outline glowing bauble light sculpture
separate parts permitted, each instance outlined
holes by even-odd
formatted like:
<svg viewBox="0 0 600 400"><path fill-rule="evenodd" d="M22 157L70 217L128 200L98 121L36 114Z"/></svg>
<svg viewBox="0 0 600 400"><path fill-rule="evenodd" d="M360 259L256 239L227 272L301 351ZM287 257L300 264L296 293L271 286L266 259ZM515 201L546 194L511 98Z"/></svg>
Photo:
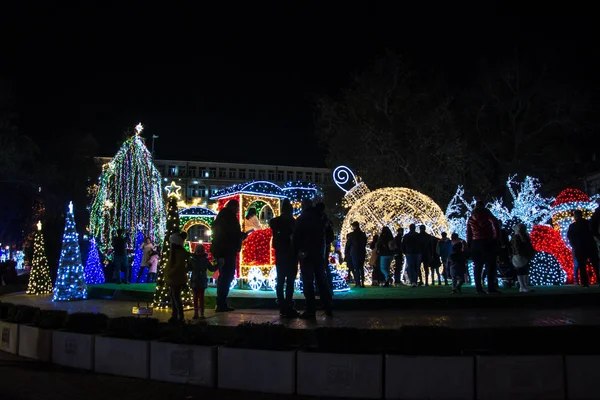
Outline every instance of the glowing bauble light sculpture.
<svg viewBox="0 0 600 400"><path fill-rule="evenodd" d="M335 169L333 173L333 178L336 185L346 192L344 202L350 208L343 222L341 233L342 246L344 245L347 234L351 232L351 224L355 221L360 223L361 229L369 235L379 234L384 226L389 227L395 235L397 225L408 230L409 224L426 225L428 233L438 237L444 232L449 232L448 222L441 208L429 197L415 190L397 187L379 189L372 191L352 173L350 169L342 166ZM349 188L349 184L355 184Z"/></svg>
<svg viewBox="0 0 600 400"><path fill-rule="evenodd" d="M598 205L594 200L597 196L591 198L586 194L580 190L571 188L567 188L558 195L552 205L551 215L552 217L552 223L555 229L560 232L562 239L568 248L571 249L567 236L567 232L569 227L574 221L573 211L578 210L582 210L584 218L589 219Z"/></svg>

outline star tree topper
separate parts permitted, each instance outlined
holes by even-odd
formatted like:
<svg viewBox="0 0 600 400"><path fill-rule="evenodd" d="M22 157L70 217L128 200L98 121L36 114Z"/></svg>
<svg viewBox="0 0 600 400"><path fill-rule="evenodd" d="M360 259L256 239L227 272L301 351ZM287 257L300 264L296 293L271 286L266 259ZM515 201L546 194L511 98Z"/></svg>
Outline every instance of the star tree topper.
<svg viewBox="0 0 600 400"><path fill-rule="evenodd" d="M175 196L178 200L181 196L180 191L181 190L181 186L176 185L176 184L173 180L170 185L165 187L165 190L167 190L168 194L167 196L170 197Z"/></svg>

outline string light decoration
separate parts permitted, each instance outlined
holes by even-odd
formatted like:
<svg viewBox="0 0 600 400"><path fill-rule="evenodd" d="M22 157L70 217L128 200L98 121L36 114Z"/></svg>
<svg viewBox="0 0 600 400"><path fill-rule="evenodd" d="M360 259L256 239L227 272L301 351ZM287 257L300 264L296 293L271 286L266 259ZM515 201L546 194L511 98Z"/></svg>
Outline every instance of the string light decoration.
<svg viewBox="0 0 600 400"><path fill-rule="evenodd" d="M32 265L26 294L31 295L48 294L52 293L52 284L50 274L50 269L47 258L45 254L45 245L42 230L42 226L41 221L37 223L37 231L34 237Z"/></svg>
<svg viewBox="0 0 600 400"><path fill-rule="evenodd" d="M537 252L530 262L529 277L531 285L538 286L546 286L561 285L567 282L567 273L562 268L559 262L553 255L545 252Z"/></svg>
<svg viewBox="0 0 600 400"><path fill-rule="evenodd" d="M317 197L321 196L322 194L315 184L308 182L287 182L282 188L284 193L290 201L293 208L293 213L296 218L301 214L302 210L301 204L303 200L313 200Z"/></svg>
<svg viewBox="0 0 600 400"><path fill-rule="evenodd" d="M89 249L84 272L85 280L86 284L101 284L105 282L105 278L104 273L100 259L99 252L97 247L95 238L92 237L89 242Z"/></svg>
<svg viewBox="0 0 600 400"><path fill-rule="evenodd" d="M334 182L346 193L345 202L350 208L343 222L340 235L343 249L348 233L352 232L351 223L357 221L360 225L362 230L369 235L379 234L384 226L388 226L395 236L397 226L403 227L407 231L410 224L423 225L427 226L427 232L440 238L442 232L448 232L449 228L446 217L438 205L429 197L415 190L404 188L385 188L371 191L346 167L337 167L334 171L333 176ZM352 178L354 184L353 188L347 188Z"/></svg>
<svg viewBox="0 0 600 400"><path fill-rule="evenodd" d="M465 200L464 195L465 191L463 187L459 185L455 194L448 204L445 214L449 225L450 233L457 233L459 237L465 239L467 230L467 221L472 212L475 207L476 201L474 198L469 202Z"/></svg>
<svg viewBox="0 0 600 400"><path fill-rule="evenodd" d="M243 243L242 250L242 265L249 266L272 265L275 263L275 252L272 246L272 230L269 228L251 232Z"/></svg>
<svg viewBox="0 0 600 400"><path fill-rule="evenodd" d="M60 258L56 281L53 292L53 301L63 301L87 299L87 287L84 275L84 269L82 264L80 250L73 211L73 205L71 201L66 217L66 221Z"/></svg>
<svg viewBox="0 0 600 400"><path fill-rule="evenodd" d="M98 248L103 254L107 255L117 229L124 229L132 235L138 231L138 227L155 242L161 240L165 233L165 214L164 203L161 191L161 175L153 164L152 157L140 136L141 129L138 125L137 133L125 141L112 160L103 166L98 185L98 189L94 197L90 210L90 234L98 239Z"/></svg>
<svg viewBox="0 0 600 400"><path fill-rule="evenodd" d="M144 232L138 231L136 238L134 250L134 257L133 262L131 268L131 275L130 280L132 283L140 283L144 282L143 277L141 277L139 282L137 280L141 266L141 263L143 258L143 254L144 250L141 248L145 240Z"/></svg>
<svg viewBox="0 0 600 400"><path fill-rule="evenodd" d="M574 269L573 254L562 239L559 232L551 227L537 225L539 226L534 226L530 235L533 247L536 251L549 253L551 255L556 258L563 270L567 274L567 278L566 282L571 285L574 281ZM592 266L589 262L586 267L590 281L593 284L598 281Z"/></svg>
<svg viewBox="0 0 600 400"><path fill-rule="evenodd" d="M350 291L350 287L347 283L342 274L336 267L334 264L330 263L329 262L328 267L330 271L332 279L332 289L334 293ZM304 289L301 275L297 280L296 285L296 290L303 292ZM318 293L318 289L319 288L315 287L315 292Z"/></svg>
<svg viewBox="0 0 600 400"><path fill-rule="evenodd" d="M585 219L590 219L598 205L595 200L599 197L597 195L591 198L579 189L567 188L560 193L552 204L551 214L552 218L552 223L555 229L560 232L560 236L568 248L571 249L567 236L568 227L574 222L574 210L581 210Z"/></svg>
<svg viewBox="0 0 600 400"><path fill-rule="evenodd" d="M247 275L248 285L253 291L257 291L261 289L265 282L265 278L263 273L260 268L255 267L251 267L248 271Z"/></svg>
<svg viewBox="0 0 600 400"><path fill-rule="evenodd" d="M268 275L267 282L269 289L274 290L272 291L276 290L277 278L277 274L276 267L272 266L270 270Z"/></svg>
<svg viewBox="0 0 600 400"><path fill-rule="evenodd" d="M532 229L534 225L541 225L546 223L550 219L551 213L551 206L555 199L551 197L543 197L538 192L541 186L539 180L533 177L527 176L523 182L516 181L516 175L508 177L506 184L507 188L512 197L512 206L510 210L504 205L502 199L496 199L487 205L492 214L501 221L504 227L511 230L515 223L522 223L527 226L528 231Z"/></svg>

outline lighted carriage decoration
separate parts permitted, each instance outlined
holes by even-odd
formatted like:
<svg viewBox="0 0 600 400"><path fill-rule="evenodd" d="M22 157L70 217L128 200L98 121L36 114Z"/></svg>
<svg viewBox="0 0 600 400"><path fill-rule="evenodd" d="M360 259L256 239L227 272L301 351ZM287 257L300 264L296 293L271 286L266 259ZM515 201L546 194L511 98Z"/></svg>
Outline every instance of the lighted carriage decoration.
<svg viewBox="0 0 600 400"><path fill-rule="evenodd" d="M243 242L239 256L236 274L236 278L242 281L244 286L256 291L265 287L274 290L276 282L275 253L272 244L272 232L269 226L269 220L280 215L282 201L287 198L291 199L292 204L299 208L299 203L304 198L314 198L318 192L316 186L310 183L290 183L283 187L267 181L255 181L229 187L216 193L210 200L217 200L217 210L220 211L231 200L237 200L240 205L240 212L238 218L242 230L246 231L246 216L250 207L255 209L262 229L252 231Z"/></svg>

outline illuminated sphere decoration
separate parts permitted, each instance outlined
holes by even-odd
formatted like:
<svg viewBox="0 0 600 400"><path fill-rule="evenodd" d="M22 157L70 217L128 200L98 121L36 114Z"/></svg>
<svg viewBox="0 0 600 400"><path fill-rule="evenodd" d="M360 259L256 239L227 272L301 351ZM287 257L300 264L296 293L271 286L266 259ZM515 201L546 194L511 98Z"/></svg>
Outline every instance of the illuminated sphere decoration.
<svg viewBox="0 0 600 400"><path fill-rule="evenodd" d="M564 271L559 262L553 255L545 252L537 252L530 263L529 275L531 285L538 286L542 286L561 285L566 283L567 279L567 273Z"/></svg>
<svg viewBox="0 0 600 400"><path fill-rule="evenodd" d="M389 227L395 235L398 225L408 231L409 224L423 225L427 226L427 232L439 238L442 232L449 232L448 222L441 208L429 197L415 190L397 187L379 189L371 191L346 167L339 167L334 170L334 181L340 188L346 192L345 201L350 208L344 220L341 231L342 246L344 245L347 234L352 231L351 222L358 222L362 230L369 235L379 234L384 226ZM354 187L348 189L348 184L353 179Z"/></svg>

